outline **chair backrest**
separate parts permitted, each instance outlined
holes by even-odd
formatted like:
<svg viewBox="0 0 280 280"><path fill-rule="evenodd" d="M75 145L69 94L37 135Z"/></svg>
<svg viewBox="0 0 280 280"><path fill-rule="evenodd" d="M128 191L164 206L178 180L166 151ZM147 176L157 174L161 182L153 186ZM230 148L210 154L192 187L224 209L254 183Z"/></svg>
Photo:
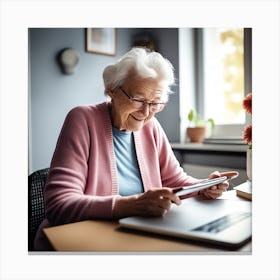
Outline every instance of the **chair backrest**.
<svg viewBox="0 0 280 280"><path fill-rule="evenodd" d="M34 172L28 176L28 250L31 251L33 250L33 242L37 231L39 226L45 217L44 198L44 190L47 178L49 172L49 168L45 168Z"/></svg>

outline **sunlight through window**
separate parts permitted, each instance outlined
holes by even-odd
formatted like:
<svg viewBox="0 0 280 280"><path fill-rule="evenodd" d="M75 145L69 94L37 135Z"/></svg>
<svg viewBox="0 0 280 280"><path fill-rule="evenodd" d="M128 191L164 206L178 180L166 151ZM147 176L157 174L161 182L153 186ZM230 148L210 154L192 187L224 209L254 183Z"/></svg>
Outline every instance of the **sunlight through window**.
<svg viewBox="0 0 280 280"><path fill-rule="evenodd" d="M243 28L205 28L203 31L203 45L204 67L204 114L206 118L213 118L216 124L241 124L245 123L245 114L242 108L242 102L244 95L244 39Z"/></svg>

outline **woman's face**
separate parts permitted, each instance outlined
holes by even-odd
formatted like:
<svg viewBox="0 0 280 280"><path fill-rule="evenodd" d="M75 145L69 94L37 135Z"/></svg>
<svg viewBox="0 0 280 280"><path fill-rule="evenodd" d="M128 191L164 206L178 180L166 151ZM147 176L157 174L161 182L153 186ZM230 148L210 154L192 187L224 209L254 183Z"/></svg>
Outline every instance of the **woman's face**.
<svg viewBox="0 0 280 280"><path fill-rule="evenodd" d="M132 98L150 103L151 102L157 103L162 102L161 98L164 90L163 84L153 79L149 78L140 78L135 75L133 75L128 78L120 88L116 88L113 92L108 92L112 100L112 118L113 126L121 130L136 131L142 128L155 114L155 112L150 112L150 106L146 104L139 108L135 108L132 102L127 95L128 95ZM139 104L142 103L135 102Z"/></svg>

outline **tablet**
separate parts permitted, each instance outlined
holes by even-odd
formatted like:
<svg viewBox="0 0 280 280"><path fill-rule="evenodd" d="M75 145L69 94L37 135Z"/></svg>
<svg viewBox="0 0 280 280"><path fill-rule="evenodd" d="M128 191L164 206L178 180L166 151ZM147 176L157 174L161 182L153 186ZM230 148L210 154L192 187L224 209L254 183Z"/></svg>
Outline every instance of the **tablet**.
<svg viewBox="0 0 280 280"><path fill-rule="evenodd" d="M220 177L212 179L208 179L204 180L199 183L192 185L188 186L184 186L177 189L174 189L173 192L176 193L177 196L181 196L185 195L202 190L221 183L229 179L228 178L227 176L223 176L221 177Z"/></svg>

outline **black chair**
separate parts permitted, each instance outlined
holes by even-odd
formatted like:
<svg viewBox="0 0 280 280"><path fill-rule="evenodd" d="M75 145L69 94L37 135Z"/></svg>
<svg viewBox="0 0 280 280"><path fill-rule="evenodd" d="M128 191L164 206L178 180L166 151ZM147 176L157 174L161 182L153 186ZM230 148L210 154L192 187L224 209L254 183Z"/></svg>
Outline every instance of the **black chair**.
<svg viewBox="0 0 280 280"><path fill-rule="evenodd" d="M33 245L34 239L39 226L45 217L44 198L44 191L47 178L49 172L49 168L45 168L34 172L28 176L28 251L34 251Z"/></svg>

